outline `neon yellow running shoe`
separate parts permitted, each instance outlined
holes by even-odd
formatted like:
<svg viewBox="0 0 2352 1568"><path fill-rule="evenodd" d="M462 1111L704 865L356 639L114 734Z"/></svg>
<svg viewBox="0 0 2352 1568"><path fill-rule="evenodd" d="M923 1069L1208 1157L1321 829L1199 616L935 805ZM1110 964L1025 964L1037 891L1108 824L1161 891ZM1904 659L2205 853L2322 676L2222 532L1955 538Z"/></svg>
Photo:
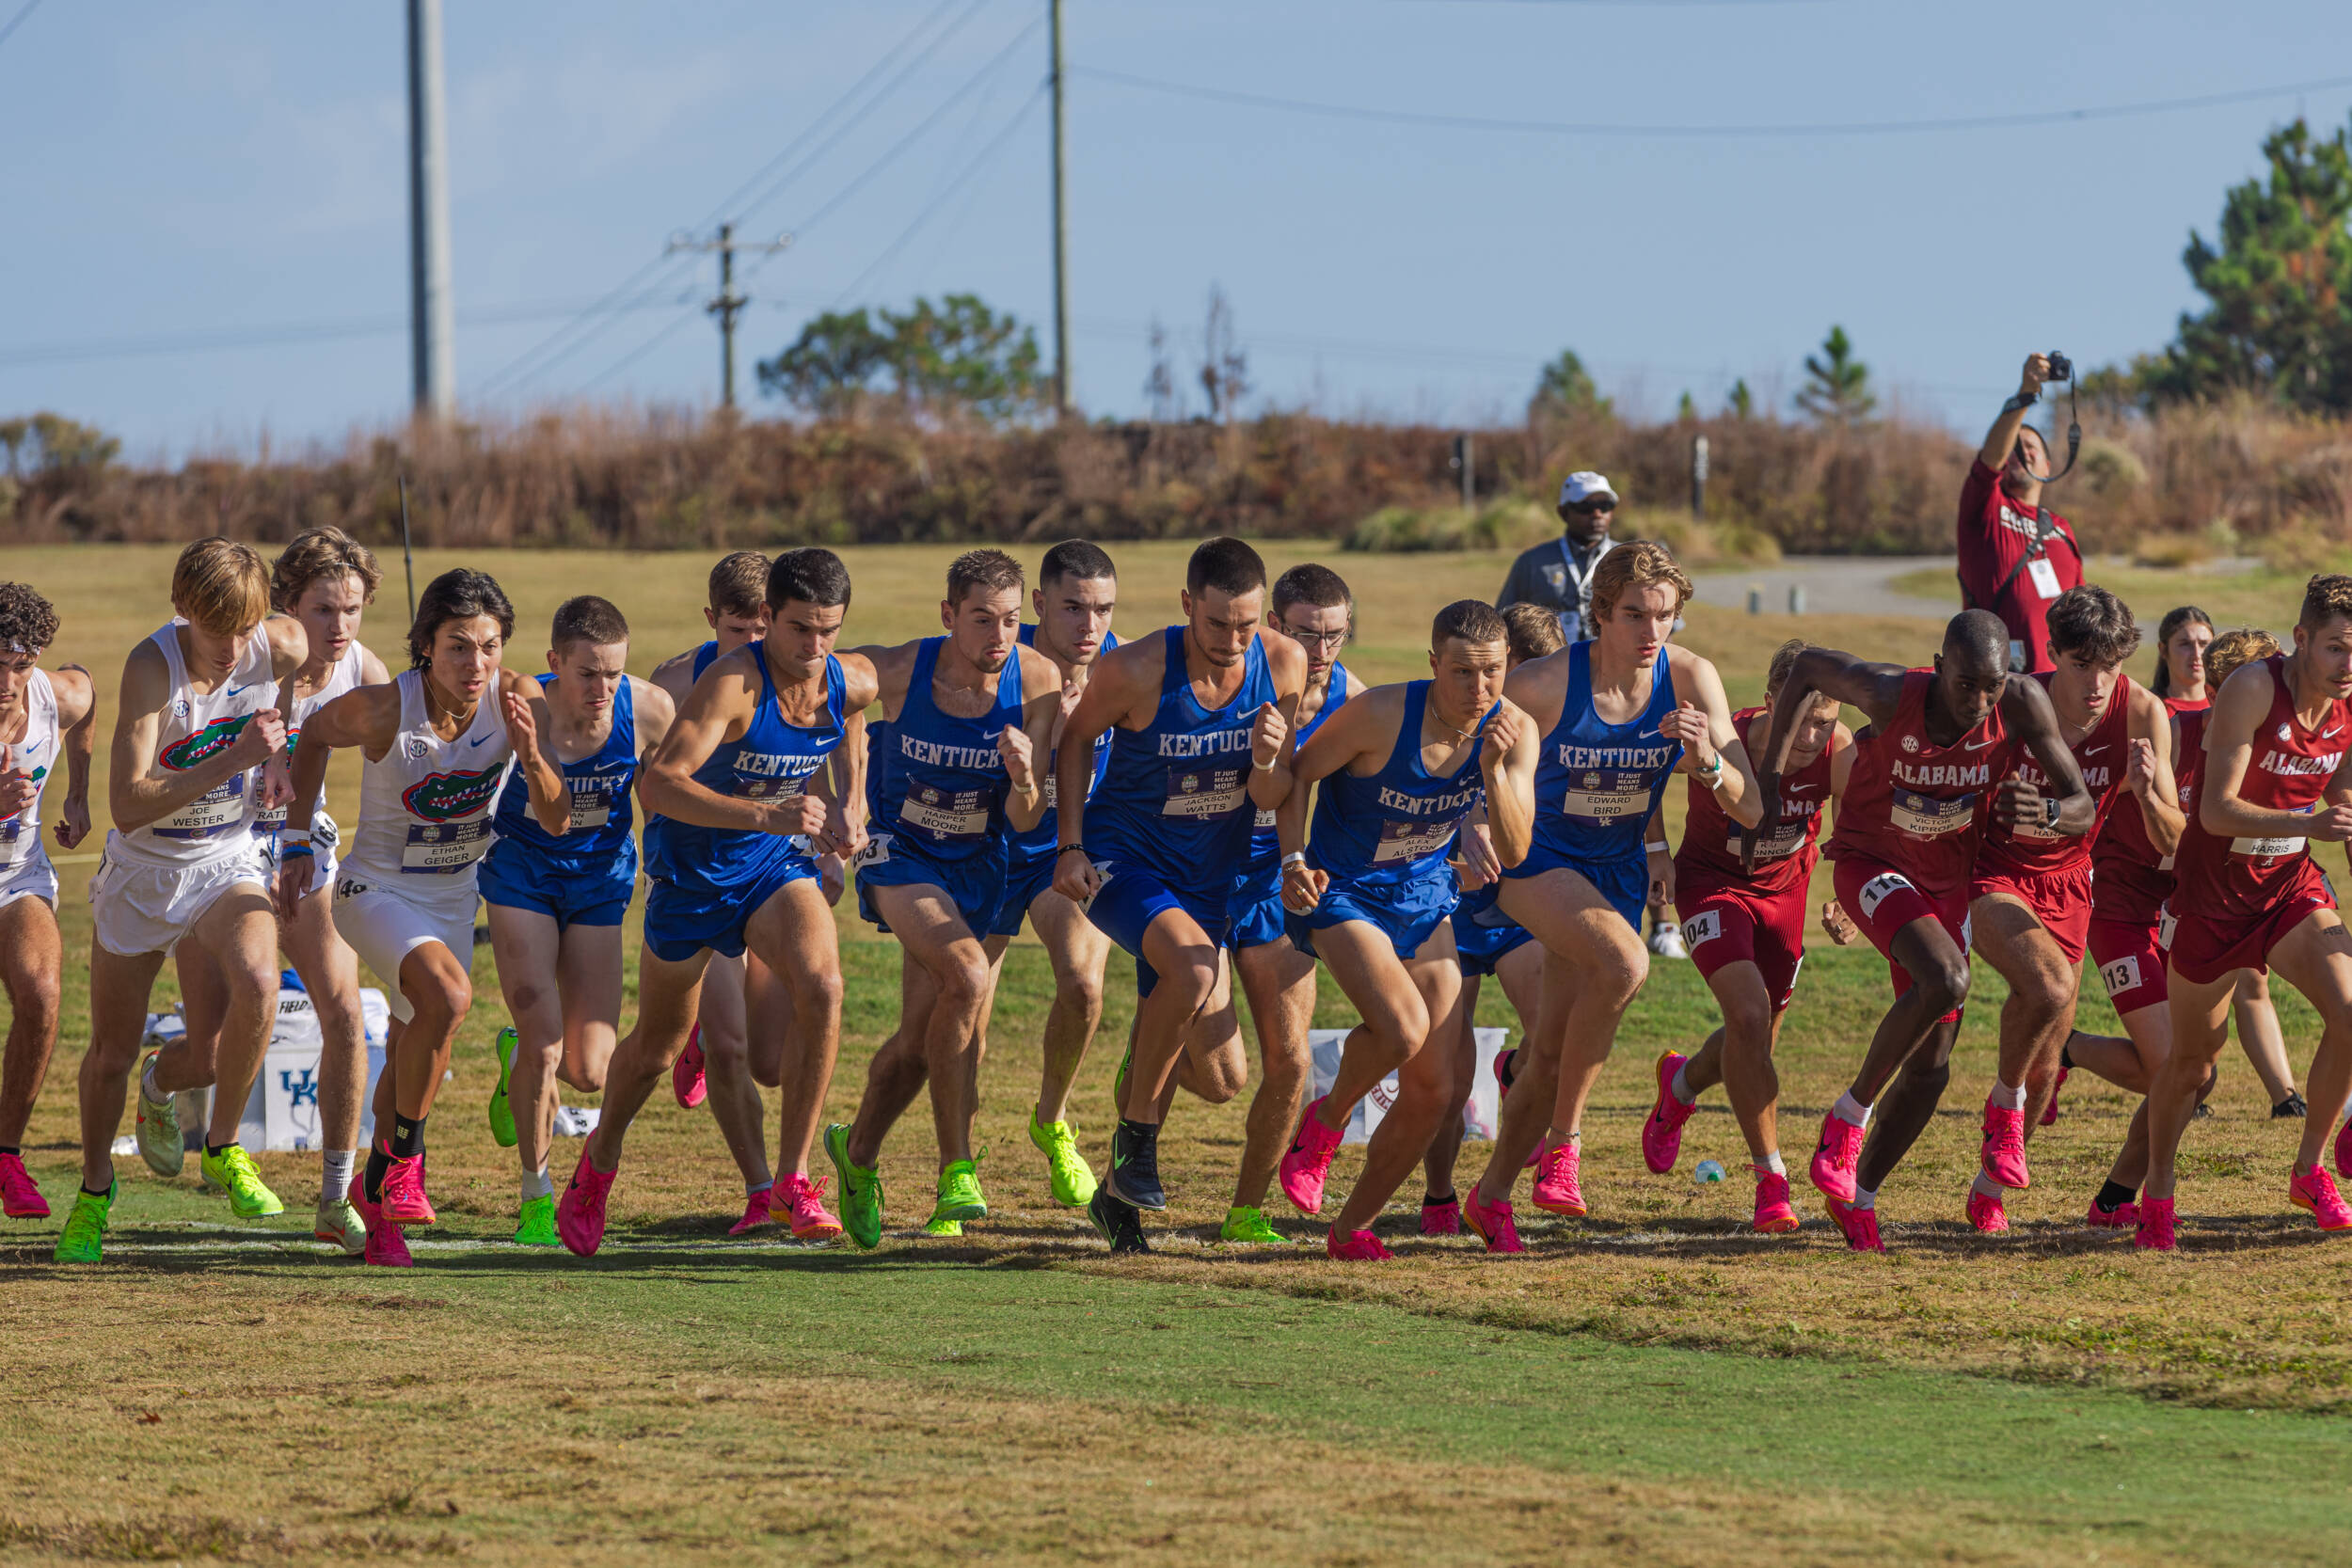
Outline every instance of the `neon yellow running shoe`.
<svg viewBox="0 0 2352 1568"><path fill-rule="evenodd" d="M1242 1245L1295 1246L1301 1243L1274 1228L1266 1220L1259 1208L1237 1206L1230 1209L1220 1229L1218 1240L1221 1243Z"/></svg>
<svg viewBox="0 0 2352 1568"><path fill-rule="evenodd" d="M79 1189L54 1252L54 1260L62 1263L94 1263L102 1260L103 1238L110 1213L111 1205L119 1192L119 1180L111 1181L107 1193L103 1197Z"/></svg>
<svg viewBox="0 0 2352 1568"><path fill-rule="evenodd" d="M358 1257L365 1253L368 1231L356 1207L347 1196L330 1203L323 1200L317 1211L313 1234L316 1239L332 1242L339 1245L346 1256Z"/></svg>
<svg viewBox="0 0 2352 1568"><path fill-rule="evenodd" d="M1033 1106L1029 1123L1030 1142L1047 1157L1054 1200L1066 1207L1082 1208L1091 1199L1097 1185L1093 1172L1077 1149L1074 1132L1066 1119L1040 1125Z"/></svg>
<svg viewBox="0 0 2352 1568"><path fill-rule="evenodd" d="M836 1173L841 1208L840 1217L846 1234L860 1249L872 1250L880 1243L884 1193L877 1170L853 1164L848 1154L849 1127L843 1124L828 1124L823 1134L823 1145Z"/></svg>
<svg viewBox="0 0 2352 1568"><path fill-rule="evenodd" d="M499 1068L497 1082L487 1104L487 1119L495 1142L501 1148L514 1148L519 1140L510 1100L510 1085L513 1059L518 1048L518 1034L512 1026L501 1029L496 1044L496 1053Z"/></svg>
<svg viewBox="0 0 2352 1568"><path fill-rule="evenodd" d="M520 1210L520 1223L514 1238L516 1243L526 1246L557 1247L563 1244L555 1227L556 1199L551 1193L523 1200Z"/></svg>
<svg viewBox="0 0 2352 1568"><path fill-rule="evenodd" d="M951 1163L941 1171L938 1180L938 1199L931 1220L975 1221L987 1218L987 1205L978 1183L974 1161L964 1160Z"/></svg>
<svg viewBox="0 0 2352 1568"><path fill-rule="evenodd" d="M926 1234L940 1237L961 1237L963 1233L962 1222L959 1220L940 1217L936 1212L926 1224L924 1227Z"/></svg>
<svg viewBox="0 0 2352 1568"><path fill-rule="evenodd" d="M160 1053L151 1051L143 1061L135 1080L137 1110L134 1134L137 1150L152 1171L167 1179L181 1175L184 1164L184 1138L178 1123L174 1097L167 1093L156 1099L149 1095L147 1075Z"/></svg>
<svg viewBox="0 0 2352 1568"><path fill-rule="evenodd" d="M284 1203L264 1184L251 1159L239 1144L226 1145L217 1156L208 1150L201 1158L199 1167L204 1179L227 1192L232 1212L238 1218L252 1219L283 1213Z"/></svg>

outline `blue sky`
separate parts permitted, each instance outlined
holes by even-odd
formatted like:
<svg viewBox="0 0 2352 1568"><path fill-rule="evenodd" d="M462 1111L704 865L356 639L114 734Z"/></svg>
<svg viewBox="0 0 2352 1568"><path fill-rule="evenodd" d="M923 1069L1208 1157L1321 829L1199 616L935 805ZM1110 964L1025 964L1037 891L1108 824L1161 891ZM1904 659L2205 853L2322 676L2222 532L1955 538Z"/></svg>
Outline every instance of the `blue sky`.
<svg viewBox="0 0 2352 1568"><path fill-rule="evenodd" d="M2160 345L2193 296L2178 259L2192 226L2211 230L2225 187L2254 173L2265 129L2302 110L2326 130L2344 121L2352 86L2162 114L2026 127L1836 136L1559 135L1354 120L1182 95L1120 79L1412 114L1621 126L1844 124L2091 109L2352 75L2352 8L2337 4L1820 0L1584 3L1580 0L1068 0L1075 388L1089 413L1140 412L1154 318L1188 374L1211 284L1229 295L1260 399L1334 413L1457 420L1515 417L1543 359L1571 344L1630 408L1665 413L1685 388L1712 407L1735 376L1784 402L1829 324L1844 324L1884 391L1929 417L1973 428L1990 418L2026 350L2056 345L2091 364ZM963 290L1049 325L1044 0L861 0L857 5L450 0L447 31L458 385L469 411L506 418L573 401L706 405L718 389L708 259L660 259L667 237L726 211L753 233L795 232L792 251L753 271L745 360L775 352L813 309ZM295 449L397 421L408 399L403 7L44 2L0 46L6 242L0 253L0 414L47 406L119 432L134 457ZM782 187L736 195L885 56L904 80ZM621 311L572 318L642 271Z"/></svg>

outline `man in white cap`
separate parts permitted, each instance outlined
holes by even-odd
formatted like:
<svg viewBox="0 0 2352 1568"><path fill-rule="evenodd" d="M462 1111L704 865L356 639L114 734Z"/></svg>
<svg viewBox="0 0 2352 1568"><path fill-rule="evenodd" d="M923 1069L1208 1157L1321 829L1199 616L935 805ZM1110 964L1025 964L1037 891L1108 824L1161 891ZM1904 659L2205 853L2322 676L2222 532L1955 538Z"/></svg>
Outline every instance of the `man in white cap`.
<svg viewBox="0 0 2352 1568"><path fill-rule="evenodd" d="M1559 618L1564 636L1570 643L1589 637L1590 584L1596 568L1613 544L1609 531L1619 499L1606 478L1597 471L1584 470L1570 474L1564 483L1556 509L1565 525L1564 538L1531 547L1517 558L1495 602L1499 610L1519 602L1536 603L1552 610Z"/></svg>

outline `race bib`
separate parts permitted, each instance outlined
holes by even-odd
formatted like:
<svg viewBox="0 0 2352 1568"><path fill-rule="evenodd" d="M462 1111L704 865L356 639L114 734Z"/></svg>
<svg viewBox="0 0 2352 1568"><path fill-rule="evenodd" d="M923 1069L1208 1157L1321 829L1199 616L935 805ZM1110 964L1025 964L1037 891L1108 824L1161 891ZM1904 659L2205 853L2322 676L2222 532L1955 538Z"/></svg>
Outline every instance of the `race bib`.
<svg viewBox="0 0 2352 1568"><path fill-rule="evenodd" d="M1207 766L1170 769L1167 775L1163 816L1206 821L1224 818L1244 808L1247 792L1244 768Z"/></svg>
<svg viewBox="0 0 2352 1568"><path fill-rule="evenodd" d="M586 796L575 796L571 802L569 824L570 830L597 829L609 825L612 814L608 798L600 794Z"/></svg>
<svg viewBox="0 0 2352 1568"><path fill-rule="evenodd" d="M1647 816L1650 807L1649 775L1637 771L1613 770L1587 770L1572 774L1561 806L1565 816L1598 825L1613 824L1629 816Z"/></svg>
<svg viewBox="0 0 2352 1568"><path fill-rule="evenodd" d="M1756 842L1756 859L1759 862L1787 858L1798 852L1804 843L1806 824L1785 824L1770 834L1759 833ZM1741 836L1734 831L1727 836L1727 851L1736 857L1742 853Z"/></svg>
<svg viewBox="0 0 2352 1568"><path fill-rule="evenodd" d="M1976 798L1973 794L1947 800L1933 799L1897 787L1891 790L1890 823L1898 832L1921 839L1936 839L1961 831L1968 826L1973 818Z"/></svg>
<svg viewBox="0 0 2352 1568"><path fill-rule="evenodd" d="M1886 872L1874 877L1865 883L1860 894L1861 911L1865 919L1873 919L1884 900L1898 891L1915 891L1909 879L1896 873Z"/></svg>
<svg viewBox="0 0 2352 1568"><path fill-rule="evenodd" d="M2260 859L2274 859L2302 854L2307 847L2307 838L2299 837L2273 837L2233 838L2231 843L2231 853Z"/></svg>
<svg viewBox="0 0 2352 1568"><path fill-rule="evenodd" d="M851 859L850 870L861 872L867 867L888 863L893 834L876 833L869 836L865 844Z"/></svg>
<svg viewBox="0 0 2352 1568"><path fill-rule="evenodd" d="M1421 822L1398 819L1385 821L1372 858L1375 865L1414 861L1443 850L1454 837L1461 817L1456 816L1435 822Z"/></svg>
<svg viewBox="0 0 2352 1568"><path fill-rule="evenodd" d="M2168 953L2171 950L2177 925L2177 920L2167 905L2160 908L2157 930L2157 941L2159 949Z"/></svg>
<svg viewBox="0 0 2352 1568"><path fill-rule="evenodd" d="M2141 973L2137 955L2129 955L2101 967L2099 974L2111 1001L2139 987L2141 983Z"/></svg>
<svg viewBox="0 0 2352 1568"><path fill-rule="evenodd" d="M919 830L940 842L974 840L987 835L992 816L993 795L985 790L945 790L932 786L919 785L909 790L898 810L899 828Z"/></svg>
<svg viewBox="0 0 2352 1568"><path fill-rule="evenodd" d="M493 837L490 820L486 816L465 822L412 824L407 831L402 857L403 874L453 874L465 870L486 853Z"/></svg>
<svg viewBox="0 0 2352 1568"><path fill-rule="evenodd" d="M152 825L152 832L159 837L182 840L197 840L212 837L239 824L245 820L245 774L236 774Z"/></svg>
<svg viewBox="0 0 2352 1568"><path fill-rule="evenodd" d="M1686 946L1692 949L1721 935L1721 914L1719 911L1708 910L1682 923L1681 929Z"/></svg>
<svg viewBox="0 0 2352 1568"><path fill-rule="evenodd" d="M2027 574L2039 597L2044 600L2059 597L2063 591L2054 565L2046 557L2033 559L2027 562Z"/></svg>
<svg viewBox="0 0 2352 1568"><path fill-rule="evenodd" d="M1254 829L1263 832L1274 831L1277 826L1277 810L1262 807L1257 809L1254 819Z"/></svg>

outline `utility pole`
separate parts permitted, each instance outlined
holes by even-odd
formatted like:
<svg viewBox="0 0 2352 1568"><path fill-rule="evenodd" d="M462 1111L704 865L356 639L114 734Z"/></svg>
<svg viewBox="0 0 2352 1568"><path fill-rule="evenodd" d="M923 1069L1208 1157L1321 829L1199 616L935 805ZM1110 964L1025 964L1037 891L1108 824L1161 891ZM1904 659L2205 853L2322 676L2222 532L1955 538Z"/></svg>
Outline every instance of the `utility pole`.
<svg viewBox="0 0 2352 1568"><path fill-rule="evenodd" d="M683 233L672 237L665 254L675 254L682 251L715 252L720 258L720 292L706 308L720 325L722 350L722 407L732 411L737 405L735 335L737 319L751 301L735 288L734 259L739 251L775 255L790 247L794 238L787 233L769 242L739 243L735 240L733 222L721 223L714 238L703 241Z"/></svg>
<svg viewBox="0 0 2352 1568"><path fill-rule="evenodd" d="M1067 419L1072 407L1067 286L1066 155L1062 14L1062 0L1049 0L1051 21L1052 164L1053 271L1055 325L1055 411L1057 419Z"/></svg>
<svg viewBox="0 0 2352 1568"><path fill-rule="evenodd" d="M442 423L454 417L453 319L448 210L446 125L440 0L408 0L407 10L413 403L417 416Z"/></svg>

